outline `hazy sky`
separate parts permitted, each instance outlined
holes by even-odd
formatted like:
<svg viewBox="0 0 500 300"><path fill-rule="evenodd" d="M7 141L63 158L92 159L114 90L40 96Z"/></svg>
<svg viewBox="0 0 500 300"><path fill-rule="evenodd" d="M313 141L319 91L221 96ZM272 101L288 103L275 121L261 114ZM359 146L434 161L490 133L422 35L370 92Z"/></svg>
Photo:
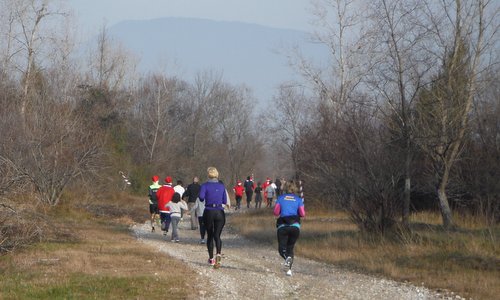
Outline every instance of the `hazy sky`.
<svg viewBox="0 0 500 300"><path fill-rule="evenodd" d="M274 27L307 30L310 18L310 0L67 0L68 5L74 10L85 31L95 31L105 23L110 26L122 20L139 19L150 19L162 17L186 17L201 18L224 21L239 21L264 25Z"/></svg>

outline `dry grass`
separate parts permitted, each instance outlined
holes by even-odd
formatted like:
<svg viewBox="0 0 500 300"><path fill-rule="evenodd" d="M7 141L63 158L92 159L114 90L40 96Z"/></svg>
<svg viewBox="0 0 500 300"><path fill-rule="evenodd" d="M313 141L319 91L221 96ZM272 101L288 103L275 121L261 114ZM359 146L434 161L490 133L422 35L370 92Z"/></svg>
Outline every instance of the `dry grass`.
<svg viewBox="0 0 500 300"><path fill-rule="evenodd" d="M457 224L460 229L453 231L446 231L441 228L439 214L422 213L412 216L412 233L404 235L400 234L382 236L361 234L346 215L321 213L310 211L303 224L300 238L296 248L299 255L334 264L338 266L366 273L383 275L401 281L408 281L418 285L423 284L430 288L453 291L465 296L477 299L493 299L500 295L500 250L498 242L500 227L491 228L477 218L456 216ZM235 217L231 221L243 235L260 242L276 246L274 219L271 212L267 210L248 214L241 214Z"/></svg>
<svg viewBox="0 0 500 300"><path fill-rule="evenodd" d="M95 212L89 213L85 211L69 210L64 205L49 213L54 219L53 224L57 226L59 234L51 236L47 242L36 244L19 252L0 257L0 299L66 299L70 298L85 299L178 299L193 298L194 287L190 286L196 275L175 260L153 251L145 245L138 243L130 233L127 226L134 218L145 215L143 222L148 216L143 200L136 200L128 198L120 201L127 201L129 207L138 210L129 216L120 213L116 216L102 215L97 218ZM118 205L102 204L101 212L106 209L112 210ZM189 282L186 278L193 278Z"/></svg>

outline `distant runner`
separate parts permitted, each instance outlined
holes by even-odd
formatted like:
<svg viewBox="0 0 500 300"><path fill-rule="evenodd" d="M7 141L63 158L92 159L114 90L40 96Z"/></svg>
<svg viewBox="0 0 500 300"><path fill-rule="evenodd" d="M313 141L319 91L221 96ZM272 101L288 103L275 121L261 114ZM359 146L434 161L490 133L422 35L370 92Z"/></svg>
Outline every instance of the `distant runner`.
<svg viewBox="0 0 500 300"><path fill-rule="evenodd" d="M159 176L155 175L152 178L152 183L148 188L149 205L149 209L151 216L151 231L154 232L155 230L155 224L157 216L159 216L158 205L157 195L156 194L158 190L161 186L158 182L159 180Z"/></svg>
<svg viewBox="0 0 500 300"><path fill-rule="evenodd" d="M169 175L165 179L166 184L161 187L157 192L158 204L158 208L160 215L161 225L161 229L166 237L170 225L171 219L169 208L166 206L172 199L175 192L172 186L172 179Z"/></svg>

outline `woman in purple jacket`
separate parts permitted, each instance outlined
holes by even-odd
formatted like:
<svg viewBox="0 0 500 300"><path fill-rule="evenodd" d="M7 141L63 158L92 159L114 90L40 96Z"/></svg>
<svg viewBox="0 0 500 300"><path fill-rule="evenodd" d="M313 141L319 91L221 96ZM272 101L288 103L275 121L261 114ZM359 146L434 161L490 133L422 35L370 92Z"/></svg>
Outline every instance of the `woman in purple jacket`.
<svg viewBox="0 0 500 300"><path fill-rule="evenodd" d="M225 186L218 179L219 175L217 170L214 166L207 169L208 175L208 180L201 185L199 196L200 201L205 203L205 209L203 215L203 219L207 232L207 246L209 257L208 263L212 265L217 269L221 264L221 252L222 244L220 236L225 223L225 218L224 207L227 203L227 196ZM216 252L215 260L213 254L214 242L215 240Z"/></svg>

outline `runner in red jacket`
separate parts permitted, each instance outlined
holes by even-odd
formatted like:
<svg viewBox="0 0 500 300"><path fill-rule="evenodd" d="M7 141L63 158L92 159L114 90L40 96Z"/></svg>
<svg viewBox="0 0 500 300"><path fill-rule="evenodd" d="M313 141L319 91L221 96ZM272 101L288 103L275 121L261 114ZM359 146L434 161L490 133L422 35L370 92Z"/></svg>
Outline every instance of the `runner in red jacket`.
<svg viewBox="0 0 500 300"><path fill-rule="evenodd" d="M271 184L270 179L271 178L267 177L265 182L262 185L262 190L264 195L264 199L267 199L267 193L266 188Z"/></svg>
<svg viewBox="0 0 500 300"><path fill-rule="evenodd" d="M165 179L166 184L159 188L156 194L158 201L158 208L160 215L160 219L162 224L161 229L165 232L162 234L167 235L171 220L169 208L165 206L171 201L173 196L175 192L172 186L172 179L169 175Z"/></svg>
<svg viewBox="0 0 500 300"><path fill-rule="evenodd" d="M239 180L238 180L236 185L233 188L233 190L235 194L236 203L237 203L235 208L236 210L241 208L241 202L244 191L244 188L241 181Z"/></svg>

